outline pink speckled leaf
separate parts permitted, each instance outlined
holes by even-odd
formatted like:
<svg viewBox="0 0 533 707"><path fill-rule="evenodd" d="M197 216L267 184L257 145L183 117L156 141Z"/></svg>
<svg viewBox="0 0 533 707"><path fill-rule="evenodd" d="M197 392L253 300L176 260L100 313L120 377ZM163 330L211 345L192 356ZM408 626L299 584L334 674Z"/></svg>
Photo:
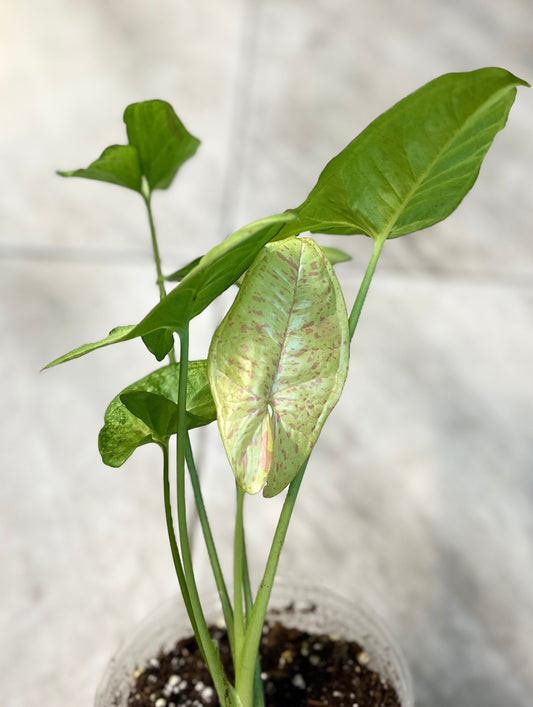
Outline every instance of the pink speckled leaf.
<svg viewBox="0 0 533 707"><path fill-rule="evenodd" d="M348 321L343 296L333 269L315 242L307 238L291 238L266 245L250 267L234 303L214 335L208 359L208 374L217 412L220 433L237 482L248 494L262 490L265 496L272 497L284 489L295 476L316 442L324 422L338 400L347 374L349 353Z"/></svg>

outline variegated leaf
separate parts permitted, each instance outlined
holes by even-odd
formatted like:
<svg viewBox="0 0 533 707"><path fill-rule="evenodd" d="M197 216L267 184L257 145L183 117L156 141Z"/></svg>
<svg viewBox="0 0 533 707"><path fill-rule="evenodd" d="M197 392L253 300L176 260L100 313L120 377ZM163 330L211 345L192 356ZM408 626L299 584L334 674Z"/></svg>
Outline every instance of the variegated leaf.
<svg viewBox="0 0 533 707"><path fill-rule="evenodd" d="M208 359L208 375L217 410L218 424L226 451L238 483L249 494L263 489L264 496L273 497L289 484L309 455L329 414L339 398L347 373L349 353L349 340L346 308L339 284L330 264L315 242L307 238L290 238L265 246L249 269L233 305L214 335Z"/></svg>

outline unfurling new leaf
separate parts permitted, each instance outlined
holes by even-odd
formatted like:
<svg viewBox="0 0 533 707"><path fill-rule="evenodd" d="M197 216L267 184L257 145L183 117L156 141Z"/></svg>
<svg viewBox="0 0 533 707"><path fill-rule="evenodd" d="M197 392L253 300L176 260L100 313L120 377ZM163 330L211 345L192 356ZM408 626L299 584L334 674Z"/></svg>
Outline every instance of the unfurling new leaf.
<svg viewBox="0 0 533 707"><path fill-rule="evenodd" d="M263 489L264 496L273 497L289 484L309 455L329 414L338 400L347 374L349 353L348 322L343 296L332 268L319 247L310 239L291 238L267 245L257 257L244 279L235 302L214 335L208 358L208 372L221 436L238 484L249 494Z"/></svg>

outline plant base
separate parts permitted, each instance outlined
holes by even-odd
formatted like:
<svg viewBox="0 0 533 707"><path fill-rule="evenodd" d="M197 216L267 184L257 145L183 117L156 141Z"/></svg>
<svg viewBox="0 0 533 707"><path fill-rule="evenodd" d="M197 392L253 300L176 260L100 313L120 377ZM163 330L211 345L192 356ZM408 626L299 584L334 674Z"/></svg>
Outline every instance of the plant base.
<svg viewBox="0 0 533 707"><path fill-rule="evenodd" d="M399 648L380 619L358 602L349 602L323 589L289 584L276 580L262 644L262 670L267 707L341 707L414 707L409 671ZM97 693L95 707L181 707L188 705L217 707L218 702L193 638L177 639L192 634L182 603L177 599L163 606L146 619L111 661ZM230 660L225 631L218 623L219 610L215 601L213 610L207 612L223 660Z"/></svg>
<svg viewBox="0 0 533 707"><path fill-rule="evenodd" d="M369 656L359 644L323 634L314 634L287 627L272 617L265 627L261 644L261 673L265 694L265 707L354 707L400 707L401 703L393 686L382 681L380 675L368 668ZM195 640L191 637L179 641L171 651L163 652L138 671L134 686L128 698L128 707L219 707L219 703ZM218 645L225 668L231 676L230 650L225 630L213 626L210 633Z"/></svg>

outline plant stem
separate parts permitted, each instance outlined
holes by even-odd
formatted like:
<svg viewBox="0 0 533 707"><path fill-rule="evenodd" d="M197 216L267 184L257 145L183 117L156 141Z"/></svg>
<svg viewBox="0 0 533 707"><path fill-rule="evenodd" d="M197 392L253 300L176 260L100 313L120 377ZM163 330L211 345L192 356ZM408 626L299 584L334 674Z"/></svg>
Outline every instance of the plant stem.
<svg viewBox="0 0 533 707"><path fill-rule="evenodd" d="M195 635L214 683L221 706L235 705L233 691L224 672L217 649L211 639L199 597L195 579L188 534L185 491L185 452L187 435L186 424L186 399L187 391L189 335L188 326L178 332L180 340L180 361L177 421L176 475L178 528L183 568L191 610L191 624L196 627Z"/></svg>
<svg viewBox="0 0 533 707"><path fill-rule="evenodd" d="M244 491L236 483L236 510L234 540L234 628L235 650L235 661L239 664L244 638L244 634L243 591L244 563L244 536L243 515Z"/></svg>
<svg viewBox="0 0 533 707"><path fill-rule="evenodd" d="M289 486L276 529L260 586L258 590L251 614L247 622L244 643L239 662L236 666L236 691L243 705L252 705L255 666L264 622L272 588L281 552L297 496L308 461L307 459Z"/></svg>
<svg viewBox="0 0 533 707"><path fill-rule="evenodd" d="M143 196L147 210L150 229L151 239L154 259L157 275L156 283L159 287L160 299L162 299L166 296L166 292L164 284L164 277L162 273L161 261L158 244L155 227L151 206L151 194L148 187L147 189L143 189Z"/></svg>
<svg viewBox="0 0 533 707"><path fill-rule="evenodd" d="M375 240L372 255L366 270L349 317L349 326L350 340L352 340L357 326L363 305L382 249L386 239L381 237Z"/></svg>
<svg viewBox="0 0 533 707"><path fill-rule="evenodd" d="M228 637L233 656L234 654L233 615L233 610L223 575L207 515L195 464L189 434L187 434L185 452L185 456L195 499L195 503L203 533L204 539L221 604L228 633Z"/></svg>
<svg viewBox="0 0 533 707"><path fill-rule="evenodd" d="M253 608L253 599L247 557L246 540L243 532L243 591L246 622L250 615Z"/></svg>
<svg viewBox="0 0 533 707"><path fill-rule="evenodd" d="M249 573L245 538L243 535L243 584L245 605L246 617L246 625L253 609L253 598ZM265 707L264 691L261 676L261 659L258 651L254 673L253 700L254 707Z"/></svg>
<svg viewBox="0 0 533 707"><path fill-rule="evenodd" d="M169 469L169 453L168 444L161 447L163 452L163 468L164 490L164 500L165 514L167 529L171 550L173 562L183 598L195 635L197 631L191 606L187 586L173 524L170 492Z"/></svg>
<svg viewBox="0 0 533 707"><path fill-rule="evenodd" d="M148 216L153 254L156 269L157 277L156 283L159 290L160 301L166 297L166 291L164 283L164 277L162 271L161 260L151 205L151 191L146 181L143 181L142 194L146 207ZM170 363L175 363L176 360L173 346L168 354Z"/></svg>

